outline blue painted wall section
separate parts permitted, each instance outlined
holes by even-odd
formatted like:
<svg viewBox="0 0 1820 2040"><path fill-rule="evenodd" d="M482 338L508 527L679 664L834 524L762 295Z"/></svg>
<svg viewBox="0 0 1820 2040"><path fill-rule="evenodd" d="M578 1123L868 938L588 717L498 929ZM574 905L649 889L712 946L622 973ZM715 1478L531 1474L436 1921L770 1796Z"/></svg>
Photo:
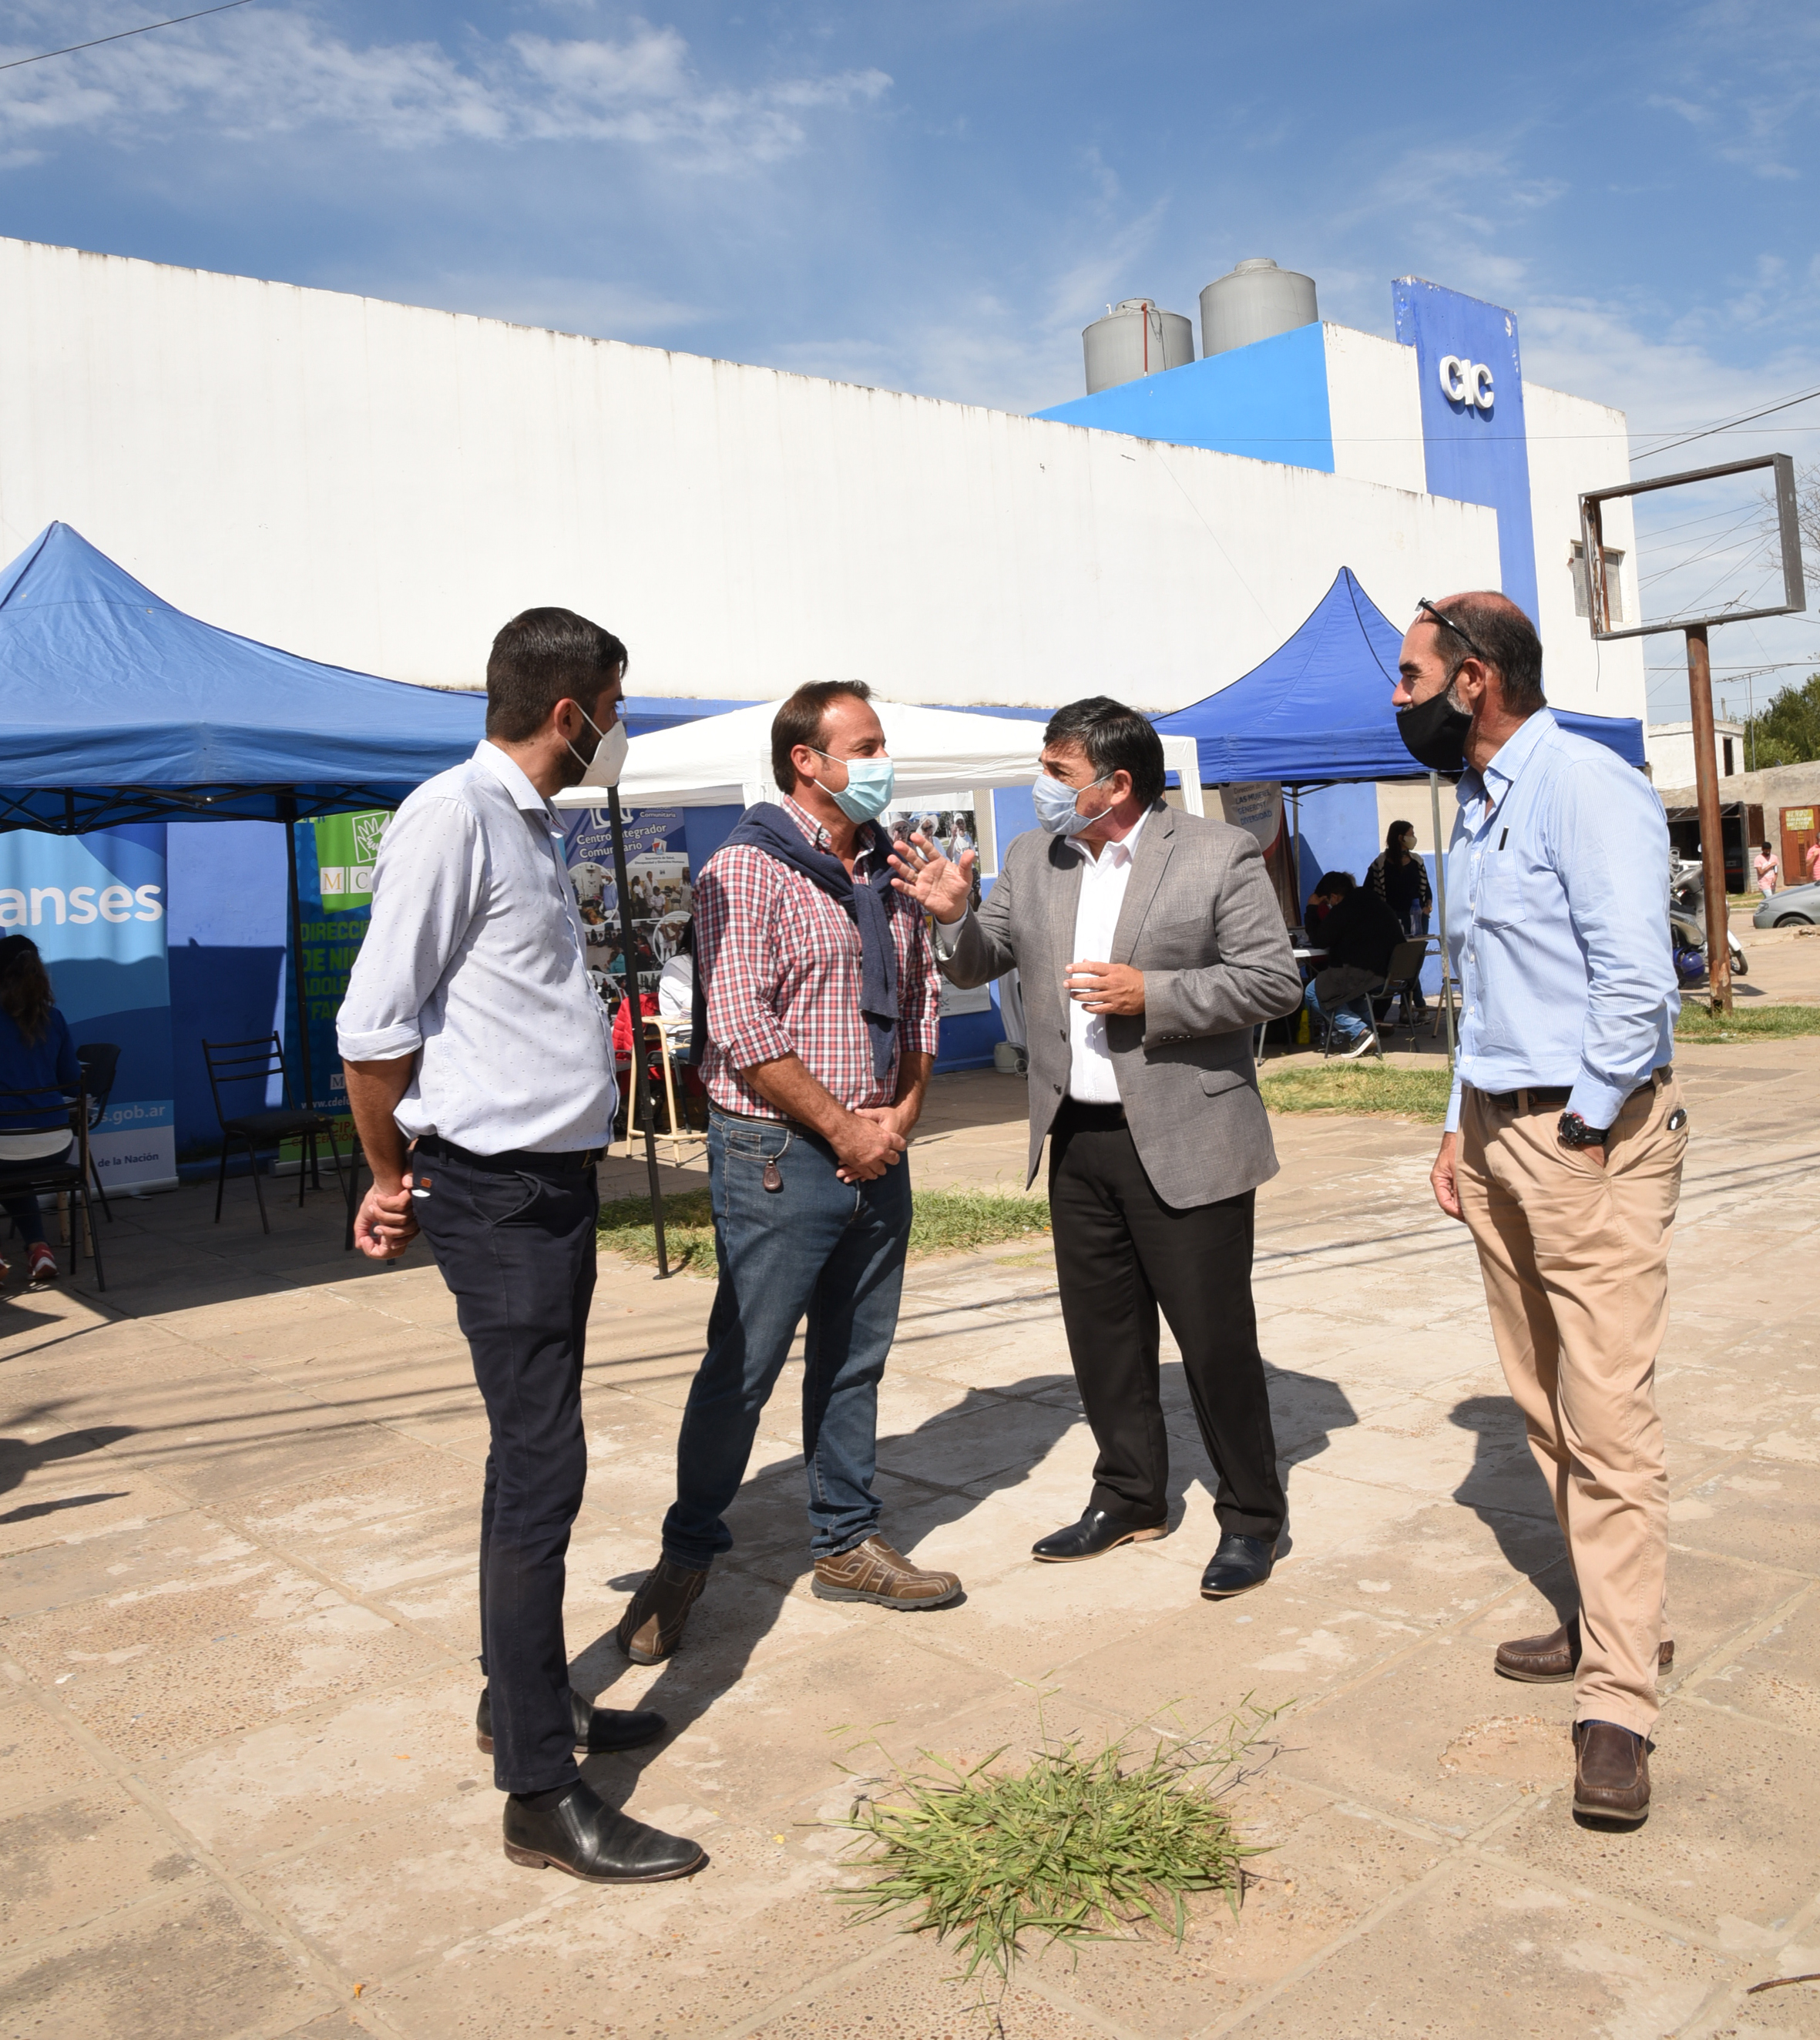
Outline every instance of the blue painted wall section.
<svg viewBox="0 0 1820 2040"><path fill-rule="evenodd" d="M1534 620L1539 612L1519 337L1515 316L1506 309L1411 276L1392 284L1396 338L1416 348L1428 493L1494 508L1498 512L1502 589ZM1492 404L1488 410L1443 391L1440 366L1446 356L1491 369Z"/></svg>
<svg viewBox="0 0 1820 2040"><path fill-rule="evenodd" d="M1334 462L1323 325L1316 322L1274 337L1128 382L1034 414L1041 418L1331 473Z"/></svg>

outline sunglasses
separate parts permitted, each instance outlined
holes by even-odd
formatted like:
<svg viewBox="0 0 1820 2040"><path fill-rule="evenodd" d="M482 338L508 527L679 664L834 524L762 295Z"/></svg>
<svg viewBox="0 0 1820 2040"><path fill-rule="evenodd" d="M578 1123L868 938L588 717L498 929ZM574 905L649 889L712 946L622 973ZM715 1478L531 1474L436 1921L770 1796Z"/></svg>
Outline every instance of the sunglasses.
<svg viewBox="0 0 1820 2040"><path fill-rule="evenodd" d="M1426 613L1440 626L1455 633L1474 655L1488 664L1492 663L1488 656L1464 628L1426 598L1418 599L1417 606L1418 611Z"/></svg>

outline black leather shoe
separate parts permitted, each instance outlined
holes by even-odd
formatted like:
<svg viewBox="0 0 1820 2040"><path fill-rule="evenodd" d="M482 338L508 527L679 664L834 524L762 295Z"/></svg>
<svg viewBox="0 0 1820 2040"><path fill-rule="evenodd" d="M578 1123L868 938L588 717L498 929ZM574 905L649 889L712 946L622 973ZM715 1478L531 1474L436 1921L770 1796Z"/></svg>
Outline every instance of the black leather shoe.
<svg viewBox="0 0 1820 2040"><path fill-rule="evenodd" d="M1276 1553L1275 1541L1226 1532L1203 1574L1201 1587L1201 1597L1215 1600L1229 1597L1262 1585L1270 1576Z"/></svg>
<svg viewBox="0 0 1820 2040"><path fill-rule="evenodd" d="M1099 1509L1090 1507L1079 1520L1039 1540L1032 1547L1032 1559L1044 1562L1069 1562L1093 1559L1130 1542L1156 1540L1167 1534L1167 1523L1136 1528Z"/></svg>
<svg viewBox="0 0 1820 2040"><path fill-rule="evenodd" d="M596 1754L637 1747L656 1738L665 1728L664 1717L649 1709L625 1711L596 1707L584 1696L570 1688L570 1699L576 1752ZM477 1746L483 1753L492 1754L494 1749L489 1688L483 1688L476 1714Z"/></svg>
<svg viewBox="0 0 1820 2040"><path fill-rule="evenodd" d="M649 1827L607 1807L584 1782L579 1780L556 1806L539 1813L508 1795L504 1817L504 1851L509 1861L529 1868L553 1867L592 1883L639 1883L668 1880L691 1874L706 1864L707 1856L698 1843Z"/></svg>

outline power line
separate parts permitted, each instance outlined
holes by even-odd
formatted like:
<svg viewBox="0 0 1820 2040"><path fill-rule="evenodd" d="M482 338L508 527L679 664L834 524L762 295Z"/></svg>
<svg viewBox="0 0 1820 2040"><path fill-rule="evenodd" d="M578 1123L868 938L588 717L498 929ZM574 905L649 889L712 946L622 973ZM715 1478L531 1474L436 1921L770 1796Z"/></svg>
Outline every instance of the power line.
<svg viewBox="0 0 1820 2040"><path fill-rule="evenodd" d="M1633 463L1695 442L1703 438L1725 432L1820 396L1820 385L1754 412L1731 417L1685 436L1646 450L1631 456Z"/></svg>
<svg viewBox="0 0 1820 2040"><path fill-rule="evenodd" d="M17 67L67 54L70 54L168 26L179 24L250 3L249 0L221 0L223 3L183 16L147 25L80 44L0 64L0 70Z"/></svg>

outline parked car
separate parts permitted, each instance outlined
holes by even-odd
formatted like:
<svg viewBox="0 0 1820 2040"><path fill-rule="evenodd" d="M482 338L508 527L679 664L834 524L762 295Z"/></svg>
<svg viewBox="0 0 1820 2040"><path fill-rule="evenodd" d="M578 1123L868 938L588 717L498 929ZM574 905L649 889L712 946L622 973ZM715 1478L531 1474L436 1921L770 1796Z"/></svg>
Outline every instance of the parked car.
<svg viewBox="0 0 1820 2040"><path fill-rule="evenodd" d="M1754 927L1760 928L1777 928L1820 924L1820 883L1808 883L1790 887L1768 896L1753 916Z"/></svg>

